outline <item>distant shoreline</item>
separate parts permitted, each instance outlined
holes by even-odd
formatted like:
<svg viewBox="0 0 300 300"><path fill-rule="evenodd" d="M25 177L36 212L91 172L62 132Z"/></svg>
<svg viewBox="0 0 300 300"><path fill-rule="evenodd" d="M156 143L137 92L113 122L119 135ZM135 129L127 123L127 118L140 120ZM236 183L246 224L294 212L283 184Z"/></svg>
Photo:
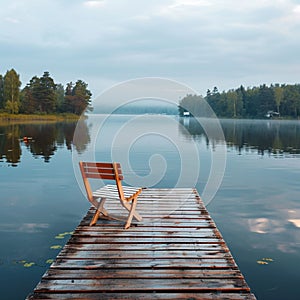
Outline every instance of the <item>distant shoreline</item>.
<svg viewBox="0 0 300 300"><path fill-rule="evenodd" d="M14 124L26 124L30 123L34 124L39 123L47 123L52 122L50 123L61 122L75 122L79 120L81 116L74 114L67 113L55 114L16 114L0 113L0 125L5 125L13 123ZM277 120L281 121L292 120L300 120L296 118L285 117L277 118L263 118L265 119L260 118L254 119L256 118L235 118L217 117L217 119L224 120L228 119L229 120ZM192 116L186 117L174 114L173 116L177 116L181 118L186 119L193 118ZM125 113L119 115L129 115ZM118 115L117 113L113 115Z"/></svg>
<svg viewBox="0 0 300 300"><path fill-rule="evenodd" d="M73 114L66 113L58 114L47 114L43 115L35 114L16 114L0 113L0 124L19 123L19 124L24 123L39 123L52 122L56 122L67 121L74 122L79 120L80 116Z"/></svg>

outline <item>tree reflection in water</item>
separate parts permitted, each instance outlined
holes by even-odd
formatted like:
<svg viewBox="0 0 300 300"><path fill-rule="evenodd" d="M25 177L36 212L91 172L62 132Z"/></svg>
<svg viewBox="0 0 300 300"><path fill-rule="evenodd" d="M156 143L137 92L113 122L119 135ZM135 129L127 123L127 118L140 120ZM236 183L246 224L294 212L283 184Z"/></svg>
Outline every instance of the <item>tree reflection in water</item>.
<svg viewBox="0 0 300 300"><path fill-rule="evenodd" d="M274 120L241 120L221 119L220 121L224 134L227 145L227 147L237 150L240 155L244 152L255 151L260 155L268 154L277 157L284 155L295 156L299 157L300 151L300 121ZM219 142L207 136L200 124L200 122L193 118L181 118L180 121L179 132L187 138L198 139L205 138L207 144Z"/></svg>
<svg viewBox="0 0 300 300"><path fill-rule="evenodd" d="M78 122L61 122L57 123L27 124L9 124L0 126L0 161L5 161L12 166L18 166L21 160L22 153L26 148L35 158L42 157L45 162L49 162L51 158L59 148L65 147L71 151L72 147L73 136L77 123ZM79 142L80 144L73 145L77 151L84 151L90 140L88 128L85 122L80 122L80 129L82 132L82 137Z"/></svg>

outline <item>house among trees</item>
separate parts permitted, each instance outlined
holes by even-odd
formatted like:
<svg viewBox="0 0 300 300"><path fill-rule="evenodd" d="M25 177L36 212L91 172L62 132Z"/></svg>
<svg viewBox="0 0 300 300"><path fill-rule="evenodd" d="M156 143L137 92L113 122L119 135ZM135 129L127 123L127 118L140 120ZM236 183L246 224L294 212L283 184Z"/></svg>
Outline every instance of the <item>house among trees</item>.
<svg viewBox="0 0 300 300"><path fill-rule="evenodd" d="M277 118L281 116L280 115L278 112L272 111L268 111L266 115L264 115L268 118L275 118L273 117Z"/></svg>
<svg viewBox="0 0 300 300"><path fill-rule="evenodd" d="M273 118L277 117L300 118L300 84L288 85L283 84L281 85L277 84L269 86L264 84L258 87L246 88L240 86L239 88L221 92L215 86L212 91L208 89L205 98L199 95L188 95L179 101L179 115L183 117L184 111L190 111L194 117L205 116L209 116L209 110L204 114L204 110L208 108L203 104L207 102L217 117L226 118Z"/></svg>

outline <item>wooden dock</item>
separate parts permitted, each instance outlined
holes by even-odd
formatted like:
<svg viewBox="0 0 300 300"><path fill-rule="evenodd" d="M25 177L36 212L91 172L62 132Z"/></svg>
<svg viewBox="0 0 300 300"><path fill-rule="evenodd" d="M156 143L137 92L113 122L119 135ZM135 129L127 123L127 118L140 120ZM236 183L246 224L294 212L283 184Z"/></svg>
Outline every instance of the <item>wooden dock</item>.
<svg viewBox="0 0 300 300"><path fill-rule="evenodd" d="M95 209L90 209L54 262L44 275L32 294L27 297L28 300L39 299L168 299L228 299L232 300L249 299L256 299L252 293L234 260L226 244L195 189L144 189L139 198L137 209L143 217L143 222L133 223L129 230L123 230L123 224L115 220L100 219L96 225L92 227L88 226ZM119 203L107 201L106 208L116 214L122 214L122 209Z"/></svg>

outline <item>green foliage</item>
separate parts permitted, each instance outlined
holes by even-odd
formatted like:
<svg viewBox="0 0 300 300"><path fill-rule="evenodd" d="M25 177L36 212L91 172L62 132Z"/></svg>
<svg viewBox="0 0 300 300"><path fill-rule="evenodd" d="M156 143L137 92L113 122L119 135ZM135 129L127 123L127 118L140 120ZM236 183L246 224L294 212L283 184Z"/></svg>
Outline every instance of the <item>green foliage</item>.
<svg viewBox="0 0 300 300"><path fill-rule="evenodd" d="M23 113L28 114L32 114L36 112L37 108L36 89L38 88L39 82L39 78L37 77L33 77L27 85L21 92L21 107L20 111Z"/></svg>
<svg viewBox="0 0 300 300"><path fill-rule="evenodd" d="M67 84L66 91L62 84L56 84L53 79L47 71L40 77L34 76L26 86L21 91L20 88L21 83L19 79L19 76L13 68L12 70L8 71L4 77L0 76L0 111L6 112L12 114L18 114L19 112L25 114L32 114L45 115L58 113L73 114L79 115L87 109L91 110L91 93L87 88L88 84L79 79L73 86L72 82Z"/></svg>
<svg viewBox="0 0 300 300"><path fill-rule="evenodd" d="M179 104L179 114L183 115L185 111L189 111L192 115L208 117L215 113L218 117L231 118L263 118L271 112L275 112L278 115L291 118L299 118L300 114L300 84L290 85L281 85L277 84L269 86L263 85L246 89L242 86L236 89L231 89L227 91L219 92L217 87L207 91L205 98L198 95L188 95L181 100ZM80 115L86 110L92 110L91 103L91 98L92 94L88 88L88 84L81 80L77 80L75 84L69 82L65 87L61 84L56 84L47 71L40 77L34 76L24 88L20 90L21 82L18 75L14 69L6 72L5 76L0 75L0 111L12 114L16 114L20 113L45 115L59 113L63 113Z"/></svg>
<svg viewBox="0 0 300 300"><path fill-rule="evenodd" d="M49 72L44 72L43 76L39 78L36 76L33 77L27 85L21 92L21 97L22 101L21 112L30 114L35 113L45 113L47 114L56 112L57 96L56 89L56 85L53 80L50 76Z"/></svg>
<svg viewBox="0 0 300 300"><path fill-rule="evenodd" d="M277 84L273 89L274 91L274 96L277 109L277 112L280 113L280 105L283 99L283 93L284 89L282 88Z"/></svg>
<svg viewBox="0 0 300 300"><path fill-rule="evenodd" d="M65 99L65 95L64 86L61 84L57 84L56 87L56 92L55 90L56 96L56 111L59 112L63 112L63 108Z"/></svg>
<svg viewBox="0 0 300 300"><path fill-rule="evenodd" d="M281 85L277 84L269 86L263 84L263 85L246 89L242 86L236 89L231 89L226 92L224 90L221 94L215 86L212 91L208 89L205 98L204 98L218 117L227 118L262 118L275 116L281 116L287 118L300 118L300 84L290 85ZM185 111L189 111L193 116L209 116L208 109L207 111L202 97L197 95L188 95L179 102L179 115L182 116Z"/></svg>
<svg viewBox="0 0 300 300"><path fill-rule="evenodd" d="M5 106L6 111L10 112L8 113L17 114L19 111L19 103L16 101L11 100L7 100Z"/></svg>
<svg viewBox="0 0 300 300"><path fill-rule="evenodd" d="M219 93L216 87L214 88L212 93L209 89L205 98L218 117L233 118L265 118L269 112L275 112L279 115L285 117L299 118L300 114L300 84L290 85L279 85L279 84L268 86L264 84L260 86L246 89L242 86L234 90L232 89L226 92Z"/></svg>
<svg viewBox="0 0 300 300"><path fill-rule="evenodd" d="M52 113L55 111L57 99L56 89L56 85L53 80L50 76L49 72L44 72L43 76L40 79L40 83L37 97L38 105L39 109L41 112Z"/></svg>
<svg viewBox="0 0 300 300"><path fill-rule="evenodd" d="M3 93L4 107L6 111L12 114L16 114L19 112L20 102L20 90L21 82L19 78L19 76L14 69L9 70L11 71L7 71L4 77L3 84Z"/></svg>
<svg viewBox="0 0 300 300"><path fill-rule="evenodd" d="M66 88L65 95L64 111L67 112L73 113L79 115L84 112L85 109L91 110L90 104L91 92L87 89L88 85L84 82L82 80L78 80L74 85L72 82L68 83Z"/></svg>
<svg viewBox="0 0 300 300"><path fill-rule="evenodd" d="M285 115L293 117L299 117L300 113L300 85L285 85L283 89L283 97L281 105L280 104L282 114Z"/></svg>

